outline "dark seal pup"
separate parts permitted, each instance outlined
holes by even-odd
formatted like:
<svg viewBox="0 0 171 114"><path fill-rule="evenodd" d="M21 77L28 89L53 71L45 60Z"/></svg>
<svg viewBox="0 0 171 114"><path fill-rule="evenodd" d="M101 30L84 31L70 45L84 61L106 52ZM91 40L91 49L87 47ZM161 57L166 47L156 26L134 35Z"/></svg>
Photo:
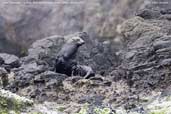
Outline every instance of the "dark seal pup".
<svg viewBox="0 0 171 114"><path fill-rule="evenodd" d="M74 76L79 75L77 76L82 76L86 79L91 78L89 77L94 77L95 76L95 72L93 70L90 66L82 65L75 65L74 67L73 65L72 72L73 77Z"/></svg>

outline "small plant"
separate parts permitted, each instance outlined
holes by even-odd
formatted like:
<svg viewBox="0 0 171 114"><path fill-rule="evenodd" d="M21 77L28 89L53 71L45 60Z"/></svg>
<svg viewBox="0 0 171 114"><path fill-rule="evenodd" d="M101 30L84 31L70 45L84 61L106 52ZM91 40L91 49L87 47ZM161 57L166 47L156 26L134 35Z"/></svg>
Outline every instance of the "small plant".
<svg viewBox="0 0 171 114"><path fill-rule="evenodd" d="M163 109L151 111L151 113L149 114L171 114L167 112L169 111L170 113L169 109L165 108L163 108Z"/></svg>
<svg viewBox="0 0 171 114"><path fill-rule="evenodd" d="M94 111L96 114L110 114L111 112L110 108L105 108L101 109L99 108L95 108Z"/></svg>
<svg viewBox="0 0 171 114"><path fill-rule="evenodd" d="M75 114L87 114L88 106L86 105L82 108L81 109L78 113Z"/></svg>
<svg viewBox="0 0 171 114"><path fill-rule="evenodd" d="M61 112L64 112L65 108L66 107L59 107L57 110Z"/></svg>
<svg viewBox="0 0 171 114"><path fill-rule="evenodd" d="M166 114L166 112L162 111L160 112L152 112L149 114Z"/></svg>

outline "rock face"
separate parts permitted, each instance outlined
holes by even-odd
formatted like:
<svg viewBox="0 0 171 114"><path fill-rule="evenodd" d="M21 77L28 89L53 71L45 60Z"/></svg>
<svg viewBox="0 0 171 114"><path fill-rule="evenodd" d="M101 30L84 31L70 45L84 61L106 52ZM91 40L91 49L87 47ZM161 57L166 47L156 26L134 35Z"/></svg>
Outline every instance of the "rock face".
<svg viewBox="0 0 171 114"><path fill-rule="evenodd" d="M62 35L72 34L78 32L85 31L89 33L92 38L98 37L103 38L114 38L117 34L115 30L117 26L117 24L123 22L123 20L133 15L134 10L138 8L144 0L126 0L122 1L112 0L105 1L99 0L91 0L85 1L79 0L61 1L61 0L56 3L51 3L55 1L53 0L49 1L45 0L33 0L34 3L29 5L22 2L28 2L28 0L23 1L19 0L15 0L21 2L21 4L17 4L12 0L4 1L6 0L1 0L2 4L0 6L0 12L2 19L0 17L0 26L1 30L0 32L1 36L0 40L3 45L0 45L0 52L5 52L17 54L22 55L31 44L35 41L39 39L47 37L55 34ZM35 3L38 2L46 2L50 2L49 4L43 3ZM9 3L13 1L15 3ZM7 49L8 46L8 51Z"/></svg>
<svg viewBox="0 0 171 114"><path fill-rule="evenodd" d="M146 10L146 9L141 12L141 17L135 17L126 21L122 24L120 28L120 32L123 36L127 42L127 47L123 50L121 55L123 60L123 61L119 69L123 69L121 70L112 72L114 77L115 75L115 79L119 79L121 77L127 79L128 82L130 86L137 89L144 90L145 88L149 88L151 89L167 87L171 83L169 82L170 78L170 61L171 57L170 48L171 36L170 30L171 27L170 20L162 18L160 18L167 15L171 15L168 13L160 13L163 12L169 12L165 10L159 10L155 11L148 9ZM143 15L146 11L150 12L148 15L148 17ZM158 12L158 17L155 16L156 12ZM149 17L153 17L151 18L149 20Z"/></svg>

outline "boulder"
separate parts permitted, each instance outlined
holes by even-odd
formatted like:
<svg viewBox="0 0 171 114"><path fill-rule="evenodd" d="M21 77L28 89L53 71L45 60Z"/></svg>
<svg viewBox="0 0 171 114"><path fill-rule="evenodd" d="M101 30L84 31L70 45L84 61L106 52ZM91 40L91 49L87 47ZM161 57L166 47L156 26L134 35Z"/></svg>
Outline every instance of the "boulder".
<svg viewBox="0 0 171 114"><path fill-rule="evenodd" d="M20 62L18 57L17 56L4 53L0 53L0 58L2 58L2 61L5 61L1 63L5 64L3 65L8 65L12 68L19 67L20 66Z"/></svg>

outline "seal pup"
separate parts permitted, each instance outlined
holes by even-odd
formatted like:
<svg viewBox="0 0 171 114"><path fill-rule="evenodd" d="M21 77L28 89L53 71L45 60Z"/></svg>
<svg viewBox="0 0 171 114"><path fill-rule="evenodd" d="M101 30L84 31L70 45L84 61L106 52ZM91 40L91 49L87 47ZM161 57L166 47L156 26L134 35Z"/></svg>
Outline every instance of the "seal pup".
<svg viewBox="0 0 171 114"><path fill-rule="evenodd" d="M94 77L95 76L95 72L93 70L90 66L82 65L77 65L72 68L73 69L72 72L72 76L76 76L77 75L82 76L86 79L91 78L89 77Z"/></svg>

